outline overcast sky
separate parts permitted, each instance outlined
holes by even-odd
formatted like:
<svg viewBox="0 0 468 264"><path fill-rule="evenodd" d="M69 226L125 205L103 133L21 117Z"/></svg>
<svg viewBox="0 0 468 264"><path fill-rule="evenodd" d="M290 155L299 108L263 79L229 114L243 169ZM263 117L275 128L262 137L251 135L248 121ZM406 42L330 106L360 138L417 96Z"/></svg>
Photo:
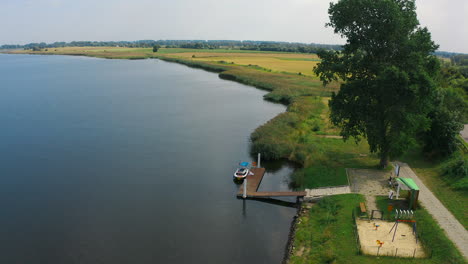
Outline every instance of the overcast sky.
<svg viewBox="0 0 468 264"><path fill-rule="evenodd" d="M196 39L265 40L333 44L341 44L345 42L334 34L332 29L323 27L328 20L327 9L331 0L120 0L0 0L0 44L23 44L33 42L46 42L82 40L113 41L121 40L164 39ZM421 25L428 27L435 42L441 46L439 50L468 53L468 0L417 0L417 12Z"/></svg>

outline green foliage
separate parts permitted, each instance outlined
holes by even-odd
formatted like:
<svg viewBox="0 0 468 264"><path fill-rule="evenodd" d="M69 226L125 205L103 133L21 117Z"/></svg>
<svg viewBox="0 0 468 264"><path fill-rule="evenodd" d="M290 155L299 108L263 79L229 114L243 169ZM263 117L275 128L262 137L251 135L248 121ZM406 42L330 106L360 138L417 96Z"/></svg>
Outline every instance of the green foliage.
<svg viewBox="0 0 468 264"><path fill-rule="evenodd" d="M448 162L442 167L442 174L450 183L450 185L456 189L462 190L468 192L468 158L465 154L464 156L460 150L452 155Z"/></svg>
<svg viewBox="0 0 468 264"><path fill-rule="evenodd" d="M468 55L466 54L459 54L451 57L451 61L454 65L467 66L468 66Z"/></svg>
<svg viewBox="0 0 468 264"><path fill-rule="evenodd" d="M208 71L215 72L222 72L227 70L227 68L220 65L216 64L191 60L186 60L172 57L162 56L157 58L170 62L174 62L186 65L193 68L200 68Z"/></svg>
<svg viewBox="0 0 468 264"><path fill-rule="evenodd" d="M330 51L318 52L322 62L314 69L324 83L339 79L343 80L340 91L332 96L330 103L331 113L331 121L342 129L341 134L345 139L352 137L358 140L362 137L366 138L372 152L378 152L381 159L381 166L385 167L388 163L388 157L401 155L415 140L416 132L427 129L429 122L427 115L431 108L435 86L432 78L438 70L438 60L431 54L438 48L431 40L430 34L427 29L418 27L414 0L387 0L383 1L365 0L342 0L329 6L330 21L327 25L334 28L335 32L348 39L342 52Z"/></svg>
<svg viewBox="0 0 468 264"><path fill-rule="evenodd" d="M463 129L463 124L460 122L461 118L461 114L459 110L464 110L461 108L451 110L450 108L457 105L455 104L450 105L449 103L440 102L429 115L431 122L430 129L424 132L423 139L425 144L424 149L425 152L439 154L446 156L456 151L459 145L458 136L459 132ZM461 101L462 105L465 102ZM458 96L453 99L459 98Z"/></svg>
<svg viewBox="0 0 468 264"><path fill-rule="evenodd" d="M300 142L300 136L297 138L297 132L302 124L307 121L310 117L320 115L324 106L319 97L298 97L288 106L288 111L279 115L265 124L256 129L251 135L252 145L252 153L261 153L265 159L271 159L288 158L298 162L291 156L295 150L307 142ZM300 158L300 153L296 156L304 161L305 161L305 157Z"/></svg>
<svg viewBox="0 0 468 264"><path fill-rule="evenodd" d="M460 130L463 128L463 123L468 121L468 81L460 71L460 66L452 66L444 65L438 77L439 88L436 94L436 99L432 111L428 114L431 120L430 129L423 133L424 151L433 155L437 155L446 156L454 152L460 144L457 138Z"/></svg>
<svg viewBox="0 0 468 264"><path fill-rule="evenodd" d="M159 52L157 51L160 49L160 45L154 45L153 48L153 53Z"/></svg>

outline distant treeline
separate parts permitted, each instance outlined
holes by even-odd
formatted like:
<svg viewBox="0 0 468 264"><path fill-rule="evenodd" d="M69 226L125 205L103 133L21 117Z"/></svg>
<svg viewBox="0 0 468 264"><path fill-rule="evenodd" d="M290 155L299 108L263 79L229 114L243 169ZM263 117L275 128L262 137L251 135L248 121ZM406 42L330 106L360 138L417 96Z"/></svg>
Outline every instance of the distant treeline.
<svg viewBox="0 0 468 264"><path fill-rule="evenodd" d="M231 49L250 50L265 51L286 52L309 53L317 53L320 49L333 50L341 50L343 46L339 45L326 44L286 42L270 41L258 41L246 40L244 41L232 40L148 40L140 40L136 41L79 41L65 42L43 43L31 43L23 45L9 44L0 46L0 49L26 49L39 50L47 48L70 47L102 47L100 46L114 47L151 48L157 45L161 47L170 48L210 49ZM457 55L465 55L460 53L447 52L443 51L436 51L434 55L447 58L451 58Z"/></svg>
<svg viewBox="0 0 468 264"><path fill-rule="evenodd" d="M0 46L0 49L29 49L38 50L47 48L70 47L98 47L103 46L120 47L149 48L157 45L168 48L180 48L203 49L218 49L222 48L246 50L271 51L284 52L315 53L321 49L341 50L341 45L295 43L270 41L253 41L249 40L245 41L227 40L142 40L136 41L74 41L70 42L38 43L31 43L24 45L4 45Z"/></svg>

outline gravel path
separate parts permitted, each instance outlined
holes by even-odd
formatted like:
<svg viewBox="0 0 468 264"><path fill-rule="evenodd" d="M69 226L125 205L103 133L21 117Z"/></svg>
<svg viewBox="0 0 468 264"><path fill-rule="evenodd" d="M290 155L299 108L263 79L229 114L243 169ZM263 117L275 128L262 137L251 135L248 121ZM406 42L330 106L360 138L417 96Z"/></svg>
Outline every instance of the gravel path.
<svg viewBox="0 0 468 264"><path fill-rule="evenodd" d="M420 188L419 201L433 217L437 221L439 225L460 251L465 258L468 259L468 232L450 212L445 207L417 176L406 163L397 162L400 166L400 177L412 178Z"/></svg>
<svg viewBox="0 0 468 264"><path fill-rule="evenodd" d="M351 185L351 190L355 193L359 193L364 195L366 199L366 206L369 213L373 210L378 210L375 196L386 196L389 194L390 188L388 185L388 179L392 173L383 171L366 169L347 169ZM380 216L376 216L377 218Z"/></svg>
<svg viewBox="0 0 468 264"><path fill-rule="evenodd" d="M349 186L341 186L337 187L330 187L322 188L310 189L306 189L306 193L307 193L306 197L310 197L323 196L335 195L351 193L351 191Z"/></svg>

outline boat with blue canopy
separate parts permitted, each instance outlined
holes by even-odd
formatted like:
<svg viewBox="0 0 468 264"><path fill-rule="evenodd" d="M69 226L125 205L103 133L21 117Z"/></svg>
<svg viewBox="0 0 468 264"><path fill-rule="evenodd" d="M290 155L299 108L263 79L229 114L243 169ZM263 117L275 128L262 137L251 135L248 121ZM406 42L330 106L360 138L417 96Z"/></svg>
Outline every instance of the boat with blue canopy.
<svg viewBox="0 0 468 264"><path fill-rule="evenodd" d="M239 165L240 167L235 171L234 176L237 179L243 179L247 177L249 173L249 167L250 163L248 162L240 162Z"/></svg>

